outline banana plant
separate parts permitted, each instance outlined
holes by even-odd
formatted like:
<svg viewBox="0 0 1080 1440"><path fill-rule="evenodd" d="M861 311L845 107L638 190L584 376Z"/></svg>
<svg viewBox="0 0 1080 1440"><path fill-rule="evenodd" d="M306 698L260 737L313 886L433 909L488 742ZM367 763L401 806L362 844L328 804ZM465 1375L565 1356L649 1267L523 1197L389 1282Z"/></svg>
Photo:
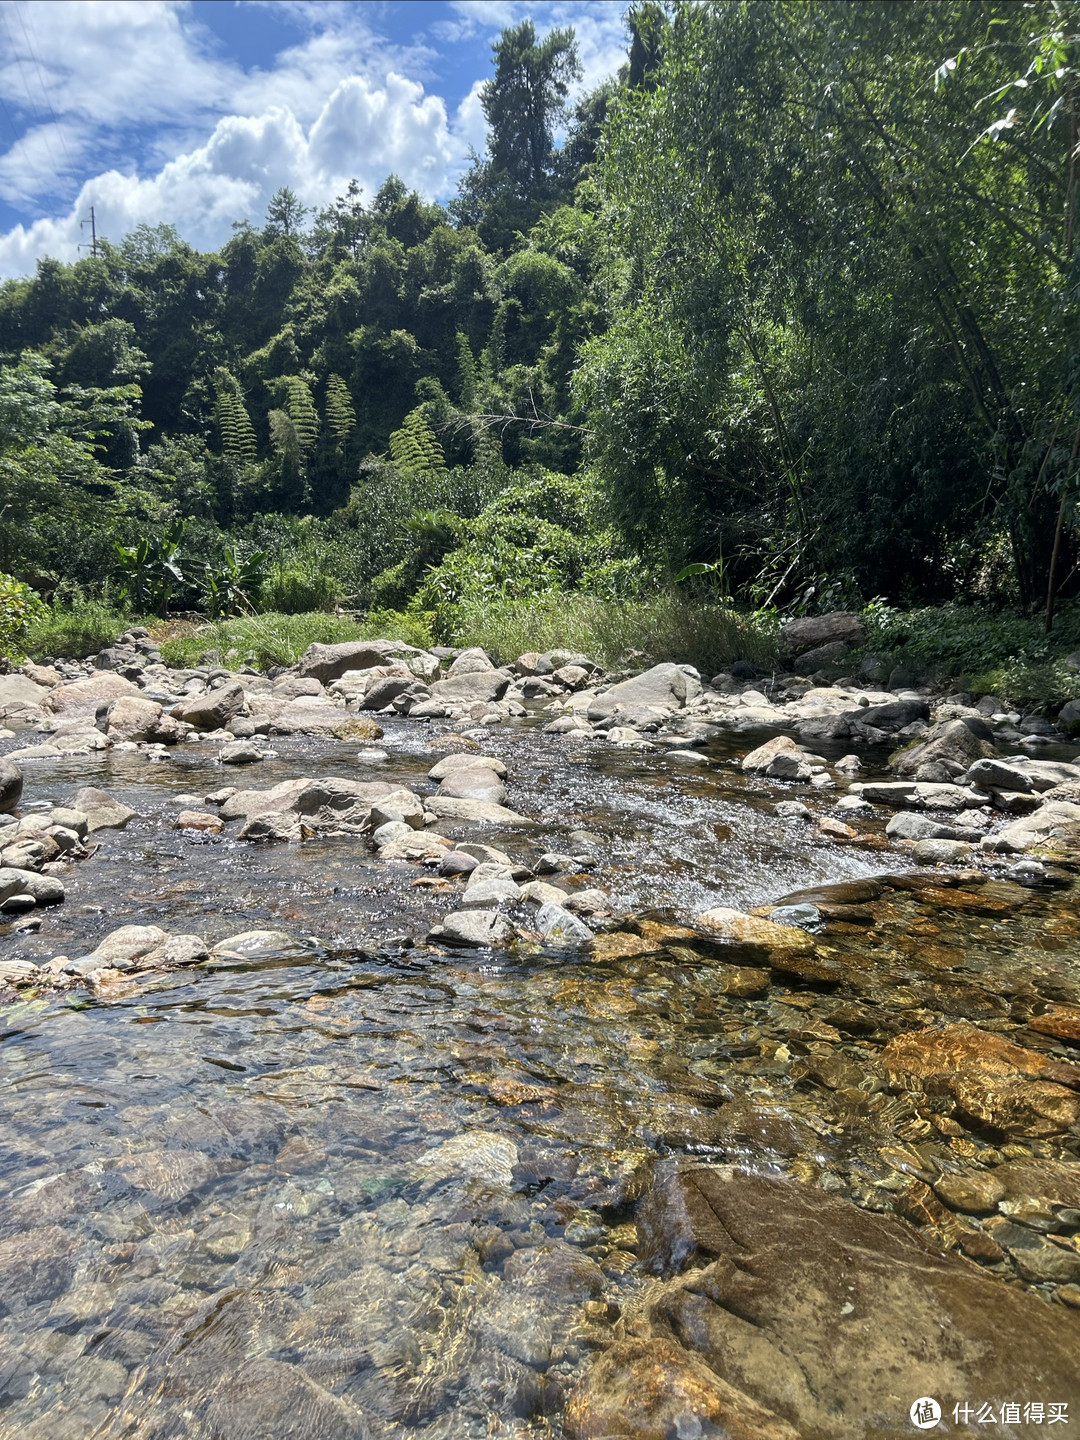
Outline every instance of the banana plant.
<svg viewBox="0 0 1080 1440"><path fill-rule="evenodd" d="M226 545L221 562L216 566L206 564L202 585L203 597L208 615L215 620L238 614L256 614L256 599L266 579L268 557L266 551L253 551L241 559L232 545Z"/></svg>
<svg viewBox="0 0 1080 1440"><path fill-rule="evenodd" d="M121 598L127 600L137 612L152 611L161 616L165 615L175 587L185 583L180 561L180 549L183 541L185 526L182 520L173 521L159 536L142 535L134 546L126 546L114 541L117 576Z"/></svg>

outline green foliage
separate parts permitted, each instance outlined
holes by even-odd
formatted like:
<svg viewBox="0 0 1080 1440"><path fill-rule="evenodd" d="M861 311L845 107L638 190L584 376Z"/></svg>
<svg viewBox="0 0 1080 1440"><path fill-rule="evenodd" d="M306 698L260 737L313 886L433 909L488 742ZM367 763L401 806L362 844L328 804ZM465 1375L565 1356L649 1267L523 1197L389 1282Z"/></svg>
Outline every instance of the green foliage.
<svg viewBox="0 0 1080 1440"><path fill-rule="evenodd" d="M331 611L341 598L340 585L336 577L309 560L296 558L290 561L278 562L272 567L261 588L261 600L269 610L286 614L302 614L314 611Z"/></svg>
<svg viewBox="0 0 1080 1440"><path fill-rule="evenodd" d="M390 435L389 446L392 460L400 472L406 476L426 476L437 479L446 474L445 456L425 415L423 407L418 407L407 415L401 428Z"/></svg>
<svg viewBox="0 0 1080 1440"><path fill-rule="evenodd" d="M348 441L356 425L356 415L347 385L340 375L331 372L327 380L325 409L327 429L338 446L344 446Z"/></svg>
<svg viewBox="0 0 1080 1440"><path fill-rule="evenodd" d="M34 660L59 657L84 658L110 645L133 624L141 623L140 619L106 601L76 593L68 597L55 599L42 610L30 623L25 643L28 652Z"/></svg>
<svg viewBox="0 0 1080 1440"><path fill-rule="evenodd" d="M174 590L184 583L180 552L184 541L185 523L178 519L157 534L140 536L135 544L128 546L115 542L115 569L118 597L140 611L149 610L160 616L166 615Z"/></svg>
<svg viewBox="0 0 1080 1440"><path fill-rule="evenodd" d="M225 620L199 627L195 633L165 640L161 646L162 655L168 665L187 667L197 664L200 655L208 649L216 650L228 667L246 664L265 669L296 664L311 643L334 643L361 638L360 630L352 620L320 613L286 614L268 612L255 616Z"/></svg>
<svg viewBox="0 0 1080 1440"><path fill-rule="evenodd" d="M202 587L205 606L208 614L215 619L225 618L238 614L252 614L267 579L267 554L262 551L253 551L241 557L233 545L226 545L220 562L205 565Z"/></svg>
<svg viewBox="0 0 1080 1440"><path fill-rule="evenodd" d="M238 382L226 369L219 368L215 376L215 404L214 413L224 454L237 463L243 465L254 463L257 457L257 447L256 436Z"/></svg>
<svg viewBox="0 0 1080 1440"><path fill-rule="evenodd" d="M18 660L24 655L29 635L35 623L40 621L46 613L46 608L40 597L27 585L6 574L0 573L0 655Z"/></svg>

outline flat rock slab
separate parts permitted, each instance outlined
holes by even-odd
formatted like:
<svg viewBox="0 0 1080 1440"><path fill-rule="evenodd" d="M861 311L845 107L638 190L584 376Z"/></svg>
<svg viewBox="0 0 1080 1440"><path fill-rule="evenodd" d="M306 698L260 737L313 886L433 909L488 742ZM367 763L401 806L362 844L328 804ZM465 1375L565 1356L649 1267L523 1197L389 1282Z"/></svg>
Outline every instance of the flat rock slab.
<svg viewBox="0 0 1080 1440"><path fill-rule="evenodd" d="M47 710L70 719L79 716L93 716L101 705L126 697L138 698L142 695L137 685L117 674L109 672L97 672L93 676L56 687L49 691L43 703Z"/></svg>
<svg viewBox="0 0 1080 1440"><path fill-rule="evenodd" d="M913 1399L932 1394L950 1419L956 1403L1021 1401L1036 1394L1075 1406L1080 1400L1080 1315L1001 1282L954 1255L937 1250L901 1221L868 1212L810 1186L726 1167L667 1166L638 1208L639 1255L651 1271L668 1277L690 1266L698 1267L658 1288L649 1306L652 1338L666 1341L707 1366L720 1381L788 1424L805 1440L874 1440L913 1433L908 1417ZM682 1430L621 1429L618 1423L579 1435L721 1434L686 1424ZM600 1361L584 1384L595 1389L611 1384ZM570 1410L581 1414L583 1400L573 1399ZM717 1393L732 1404L726 1388Z"/></svg>
<svg viewBox="0 0 1080 1440"><path fill-rule="evenodd" d="M312 643L305 652L298 666L299 676L304 679L316 679L325 685L352 670L359 671L387 664L394 658L425 653L402 642L375 640L328 644Z"/></svg>
<svg viewBox="0 0 1080 1440"><path fill-rule="evenodd" d="M587 713L590 720L606 719L621 712L643 710L655 711L657 717L683 707L693 695L700 692L700 683L690 679L677 664L664 663L655 666L639 675L614 685L589 703Z"/></svg>

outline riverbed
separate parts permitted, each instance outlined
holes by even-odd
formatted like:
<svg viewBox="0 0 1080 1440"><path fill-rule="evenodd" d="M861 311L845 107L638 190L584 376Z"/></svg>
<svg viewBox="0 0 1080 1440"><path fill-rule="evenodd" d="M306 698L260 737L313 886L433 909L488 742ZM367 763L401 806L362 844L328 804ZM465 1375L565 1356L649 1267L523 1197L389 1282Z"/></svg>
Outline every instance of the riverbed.
<svg viewBox="0 0 1080 1440"><path fill-rule="evenodd" d="M860 842L838 844L772 809L792 788L743 775L734 762L755 736L708 741L705 763L541 733L527 720L484 736L483 749L507 764L509 804L537 824L500 830L494 842L526 866L543 851L589 849L597 864L572 882L603 887L617 910L666 931L665 949L587 954L529 943L501 952L448 953L423 943L453 889L416 865L382 861L355 835L268 846L173 830L179 809L225 783L212 744L185 746L160 761L132 752L26 764L23 807L60 804L83 783L103 787L137 811L126 830L97 832L97 852L68 871L66 903L3 927L1 958L81 956L120 924L153 924L214 939L259 927L289 932L294 948L257 963L229 961L127 980L110 991L15 1000L0 1012L4 1116L0 1146L0 1434L35 1440L297 1437L529 1437L560 1434L565 1401L591 1360L624 1333L646 1279L638 1262L633 1205L651 1163L679 1155L732 1161L811 1184L889 1214L908 1179L1021 1159L1076 1162L1076 1135L1021 1139L928 1124L903 1097L865 1079L883 1043L911 1026L963 1022L1011 1035L1042 1002L1080 999L1080 919L1074 875L1061 865L1037 888L993 874L937 889L870 887L874 904L841 908L821 939L836 973L775 973L756 995L733 992L727 967L678 940L677 927L713 905L748 910L801 890L909 872L911 861L871 824ZM288 736L258 768L259 787L299 775L386 778L429 791L430 726L388 719L378 767L359 763L356 743ZM748 1105L771 1116L769 1134L745 1120ZM1023 1031L1023 1044L1054 1050L1054 1042Z"/></svg>

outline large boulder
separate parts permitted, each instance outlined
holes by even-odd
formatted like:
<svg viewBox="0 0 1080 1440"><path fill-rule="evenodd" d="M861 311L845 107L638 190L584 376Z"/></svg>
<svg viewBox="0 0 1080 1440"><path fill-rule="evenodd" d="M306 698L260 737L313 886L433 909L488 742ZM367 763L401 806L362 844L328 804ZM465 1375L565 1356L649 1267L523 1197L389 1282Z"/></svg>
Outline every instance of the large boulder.
<svg viewBox="0 0 1080 1440"><path fill-rule="evenodd" d="M62 882L55 877L42 875L32 871L16 867L5 866L0 869L0 904L17 895L30 895L38 905L60 903L65 897L65 888Z"/></svg>
<svg viewBox="0 0 1080 1440"><path fill-rule="evenodd" d="M477 702L489 703L501 699L510 684L510 676L503 671L488 669L455 674L430 686L432 697L438 701L464 705Z"/></svg>
<svg viewBox="0 0 1080 1440"><path fill-rule="evenodd" d="M781 629L780 636L781 649L787 656L796 656L820 647L842 644L846 649L864 644L865 633L862 621L858 615L850 612L833 612L824 616L802 617L786 622Z"/></svg>
<svg viewBox="0 0 1080 1440"><path fill-rule="evenodd" d="M448 675L453 676L491 671L496 668L485 651L479 647L472 647L461 652L454 660L448 668Z"/></svg>
<svg viewBox="0 0 1080 1440"><path fill-rule="evenodd" d="M700 693L700 682L695 680L680 666L671 662L657 665L637 676L612 686L589 703L587 713L589 720L598 721L609 719L621 714L645 712L659 719L685 706L689 699Z"/></svg>
<svg viewBox="0 0 1080 1440"><path fill-rule="evenodd" d="M92 832L106 828L124 828L136 814L134 810L105 791L95 787L84 787L75 793L68 803L69 808L85 815L87 820L87 829Z"/></svg>
<svg viewBox="0 0 1080 1440"><path fill-rule="evenodd" d="M1004 853L1014 853L1064 840L1073 845L1080 843L1080 804L1067 800L1049 800L1032 813L1020 817L982 841L983 848Z"/></svg>
<svg viewBox="0 0 1080 1440"><path fill-rule="evenodd" d="M500 778L493 772L477 765L455 770L444 778L439 785L439 795L462 799L476 799L502 805L506 798L506 790Z"/></svg>
<svg viewBox="0 0 1080 1440"><path fill-rule="evenodd" d="M176 744L183 738L184 730L180 723L171 717L163 716L161 704L136 696L126 696L110 702L99 724L111 741L158 741L165 744Z"/></svg>
<svg viewBox="0 0 1080 1440"><path fill-rule="evenodd" d="M375 639L370 641L353 641L330 644L312 643L299 661L298 672L301 678L313 678L325 685L342 676L349 670L362 670L391 663L393 659L425 653L402 642Z"/></svg>
<svg viewBox="0 0 1080 1440"><path fill-rule="evenodd" d="M779 754L789 754L802 759L802 753L792 739L786 735L778 735L748 753L741 762L741 768L748 772L765 772Z"/></svg>
<svg viewBox="0 0 1080 1440"><path fill-rule="evenodd" d="M48 692L43 702L44 708L68 720L83 717L94 717L101 706L124 697L140 697L139 687L114 672L102 671L83 679L55 687Z"/></svg>
<svg viewBox="0 0 1080 1440"><path fill-rule="evenodd" d="M898 731L915 722L928 720L930 715L929 701L915 697L905 697L879 704L867 706L856 712L854 718L864 726L890 732Z"/></svg>
<svg viewBox="0 0 1080 1440"><path fill-rule="evenodd" d="M226 728L231 720L241 713L245 703L245 694L242 685L232 681L202 695L180 703L169 712L173 718L194 726L198 731L211 731Z"/></svg>
<svg viewBox="0 0 1080 1440"><path fill-rule="evenodd" d="M18 715L41 705L49 693L49 687L38 683L25 675L16 673L8 675L0 675L0 719L6 718L10 715Z"/></svg>
<svg viewBox="0 0 1080 1440"><path fill-rule="evenodd" d="M0 757L0 813L12 813L18 805L23 789L23 777L20 768L9 760Z"/></svg>
<svg viewBox="0 0 1080 1440"><path fill-rule="evenodd" d="M914 776L921 780L945 782L957 775L963 775L977 760L997 757L996 749L992 742L984 738L963 719L953 719L935 725L926 735L922 742L903 752L897 759L896 772L902 776Z"/></svg>
<svg viewBox="0 0 1080 1440"><path fill-rule="evenodd" d="M913 1228L891 1217L868 1212L810 1185L720 1166L667 1163L637 1209L639 1259L646 1269L670 1279L646 1292L644 1313L634 1327L637 1345L651 1345L648 1356L617 1349L594 1362L567 1405L567 1434L578 1440L619 1437L798 1435L803 1440L880 1440L915 1433L908 1416L916 1398L933 1395L951 1421L953 1405L1038 1395L1074 1406L1080 1399L1080 1316L982 1272L974 1265L923 1240ZM654 1423L648 1408L664 1406L663 1423Z"/></svg>

